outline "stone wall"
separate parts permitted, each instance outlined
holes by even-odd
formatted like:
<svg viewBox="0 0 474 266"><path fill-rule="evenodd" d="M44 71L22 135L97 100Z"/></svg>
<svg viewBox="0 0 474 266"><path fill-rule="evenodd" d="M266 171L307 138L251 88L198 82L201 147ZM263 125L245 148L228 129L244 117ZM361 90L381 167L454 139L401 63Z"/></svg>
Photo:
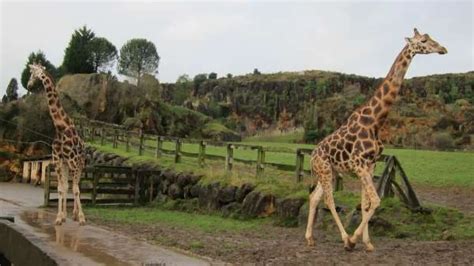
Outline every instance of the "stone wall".
<svg viewBox="0 0 474 266"><path fill-rule="evenodd" d="M244 184L240 186L226 186L217 181L209 184L204 184L200 182L202 176L196 175L192 173L180 173L147 164L132 164L137 170L144 169L149 169L158 170L159 174L149 177L153 179L154 188L152 198L156 201L165 202L169 200L195 202L200 210L206 212L219 212L226 216L247 217L251 218L258 217L265 217L273 215L285 220L296 220L305 201L302 199L292 199L278 198L271 194L268 194L257 191L252 184ZM118 166L132 165L127 162L127 159L111 153L103 153L93 148L87 148L87 164L104 164ZM149 180L145 179L144 189L141 193L144 199L150 199Z"/></svg>

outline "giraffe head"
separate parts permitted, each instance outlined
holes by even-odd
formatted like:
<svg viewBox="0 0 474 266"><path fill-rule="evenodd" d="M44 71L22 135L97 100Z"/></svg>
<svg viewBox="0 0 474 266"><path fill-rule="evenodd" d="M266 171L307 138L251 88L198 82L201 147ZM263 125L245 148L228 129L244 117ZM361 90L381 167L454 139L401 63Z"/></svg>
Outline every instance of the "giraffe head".
<svg viewBox="0 0 474 266"><path fill-rule="evenodd" d="M30 72L31 73L30 76L29 80L27 84L27 88L29 89L34 85L36 81L42 79L40 78L45 76L45 67L40 64L33 63L35 64L29 64Z"/></svg>
<svg viewBox="0 0 474 266"><path fill-rule="evenodd" d="M405 38L408 44L412 51L416 54L427 54L434 53L445 54L447 53L447 49L434 40L427 34L420 34L416 28L414 30L414 36L411 38Z"/></svg>

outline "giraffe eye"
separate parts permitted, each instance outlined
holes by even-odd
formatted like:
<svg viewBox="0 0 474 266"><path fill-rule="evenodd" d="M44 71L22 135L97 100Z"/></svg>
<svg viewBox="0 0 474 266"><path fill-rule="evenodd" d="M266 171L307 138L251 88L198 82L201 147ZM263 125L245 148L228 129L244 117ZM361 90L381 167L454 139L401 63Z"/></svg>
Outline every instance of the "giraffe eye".
<svg viewBox="0 0 474 266"><path fill-rule="evenodd" d="M422 43L426 43L427 41L427 39L425 39L421 40Z"/></svg>

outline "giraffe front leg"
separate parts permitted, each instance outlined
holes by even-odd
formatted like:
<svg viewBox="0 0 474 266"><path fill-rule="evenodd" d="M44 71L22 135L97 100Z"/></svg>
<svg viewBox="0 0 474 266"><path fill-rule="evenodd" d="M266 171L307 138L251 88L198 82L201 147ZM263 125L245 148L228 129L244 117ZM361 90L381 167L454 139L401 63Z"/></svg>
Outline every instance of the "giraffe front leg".
<svg viewBox="0 0 474 266"><path fill-rule="evenodd" d="M366 211L365 215L363 214L362 220L360 224L350 239L351 242L355 243L360 236L362 235L365 230L367 230L367 237L368 235L368 223L374 213L376 208L380 205L380 199L375 188L373 184L372 178L372 174L365 170L359 170L357 174L360 178L362 183L363 189L366 193L369 207L368 210L361 210ZM370 251L373 251L374 249L373 245L369 241L370 245L367 247L370 247Z"/></svg>
<svg viewBox="0 0 474 266"><path fill-rule="evenodd" d="M63 191L64 189L63 196L63 211L62 222L66 222L67 214L67 196L69 188L69 178L70 174L69 173L69 169L65 166L67 165L63 165L62 172L63 170Z"/></svg>
<svg viewBox="0 0 474 266"><path fill-rule="evenodd" d="M362 199L361 206L362 219L367 216L370 205L368 201L368 196L365 190L362 187L361 196ZM374 250L374 246L371 243L369 235L368 224L364 227L362 238L363 242L364 243L366 247L366 251L370 251L369 252Z"/></svg>
<svg viewBox="0 0 474 266"><path fill-rule="evenodd" d="M80 190L79 183L81 175L81 172L82 171L78 170L73 173L73 192L74 198L75 210L77 217L78 222L79 220L79 225L85 225L85 216L82 209L80 198Z"/></svg>
<svg viewBox="0 0 474 266"><path fill-rule="evenodd" d="M310 195L309 200L309 206L308 219L305 237L307 241L308 246L314 246L313 230L313 226L317 216L317 208L321 199L323 195L323 189L319 182L317 186Z"/></svg>
<svg viewBox="0 0 474 266"><path fill-rule="evenodd" d="M57 183L58 203L58 211L57 216L55 222L56 225L60 225L62 224L63 210L63 190L64 192L63 183L63 178L61 174L61 171L57 165L55 168L55 170L57 177Z"/></svg>

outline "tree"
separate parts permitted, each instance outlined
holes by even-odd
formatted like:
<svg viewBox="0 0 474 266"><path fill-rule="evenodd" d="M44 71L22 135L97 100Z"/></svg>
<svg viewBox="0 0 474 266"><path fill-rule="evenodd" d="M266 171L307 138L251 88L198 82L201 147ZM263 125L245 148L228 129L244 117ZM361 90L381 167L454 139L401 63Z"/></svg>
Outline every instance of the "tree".
<svg viewBox="0 0 474 266"><path fill-rule="evenodd" d="M10 81L6 90L6 102L8 102L19 99L18 98L18 83L16 79L14 78L13 77ZM3 102L3 99L2 100Z"/></svg>
<svg viewBox="0 0 474 266"><path fill-rule="evenodd" d="M193 81L194 85L193 95L196 96L197 94L197 92L201 84L207 80L207 75L205 74L198 74L194 77Z"/></svg>
<svg viewBox="0 0 474 266"><path fill-rule="evenodd" d="M213 79L213 80L217 79L217 73L213 72L211 72L208 77L209 79Z"/></svg>
<svg viewBox="0 0 474 266"><path fill-rule="evenodd" d="M111 68L114 62L117 57L117 52L116 47L105 38L101 37L97 37L92 39L89 45L90 53L90 61L92 64L92 68L94 72L105 71L109 68Z"/></svg>
<svg viewBox="0 0 474 266"><path fill-rule="evenodd" d="M227 76L227 78L231 79L233 76L231 73L228 73Z"/></svg>
<svg viewBox="0 0 474 266"><path fill-rule="evenodd" d="M28 59L24 69L21 75L21 83L24 88L34 93L40 91L43 87L40 81L37 81L31 88L27 88L27 84L29 80L30 76L30 72L29 65L34 63L38 63L45 67L47 72L56 80L60 77L60 73L52 63L48 60L43 52L39 50L37 53L32 52L28 57Z"/></svg>
<svg viewBox="0 0 474 266"><path fill-rule="evenodd" d="M254 75L260 75L261 73L256 67L253 72Z"/></svg>
<svg viewBox="0 0 474 266"><path fill-rule="evenodd" d="M120 55L118 67L118 73L131 77L136 78L138 83L142 74L147 73L152 74L157 70L159 63L160 58L153 43L148 41L145 39L131 39L124 45L122 47L120 51Z"/></svg>
<svg viewBox="0 0 474 266"><path fill-rule="evenodd" d="M66 48L63 62L62 66L66 73L94 73L95 71L94 66L92 61L91 42L95 37L95 33L90 29L85 26L84 25L81 29L75 30L69 43L68 47Z"/></svg>

